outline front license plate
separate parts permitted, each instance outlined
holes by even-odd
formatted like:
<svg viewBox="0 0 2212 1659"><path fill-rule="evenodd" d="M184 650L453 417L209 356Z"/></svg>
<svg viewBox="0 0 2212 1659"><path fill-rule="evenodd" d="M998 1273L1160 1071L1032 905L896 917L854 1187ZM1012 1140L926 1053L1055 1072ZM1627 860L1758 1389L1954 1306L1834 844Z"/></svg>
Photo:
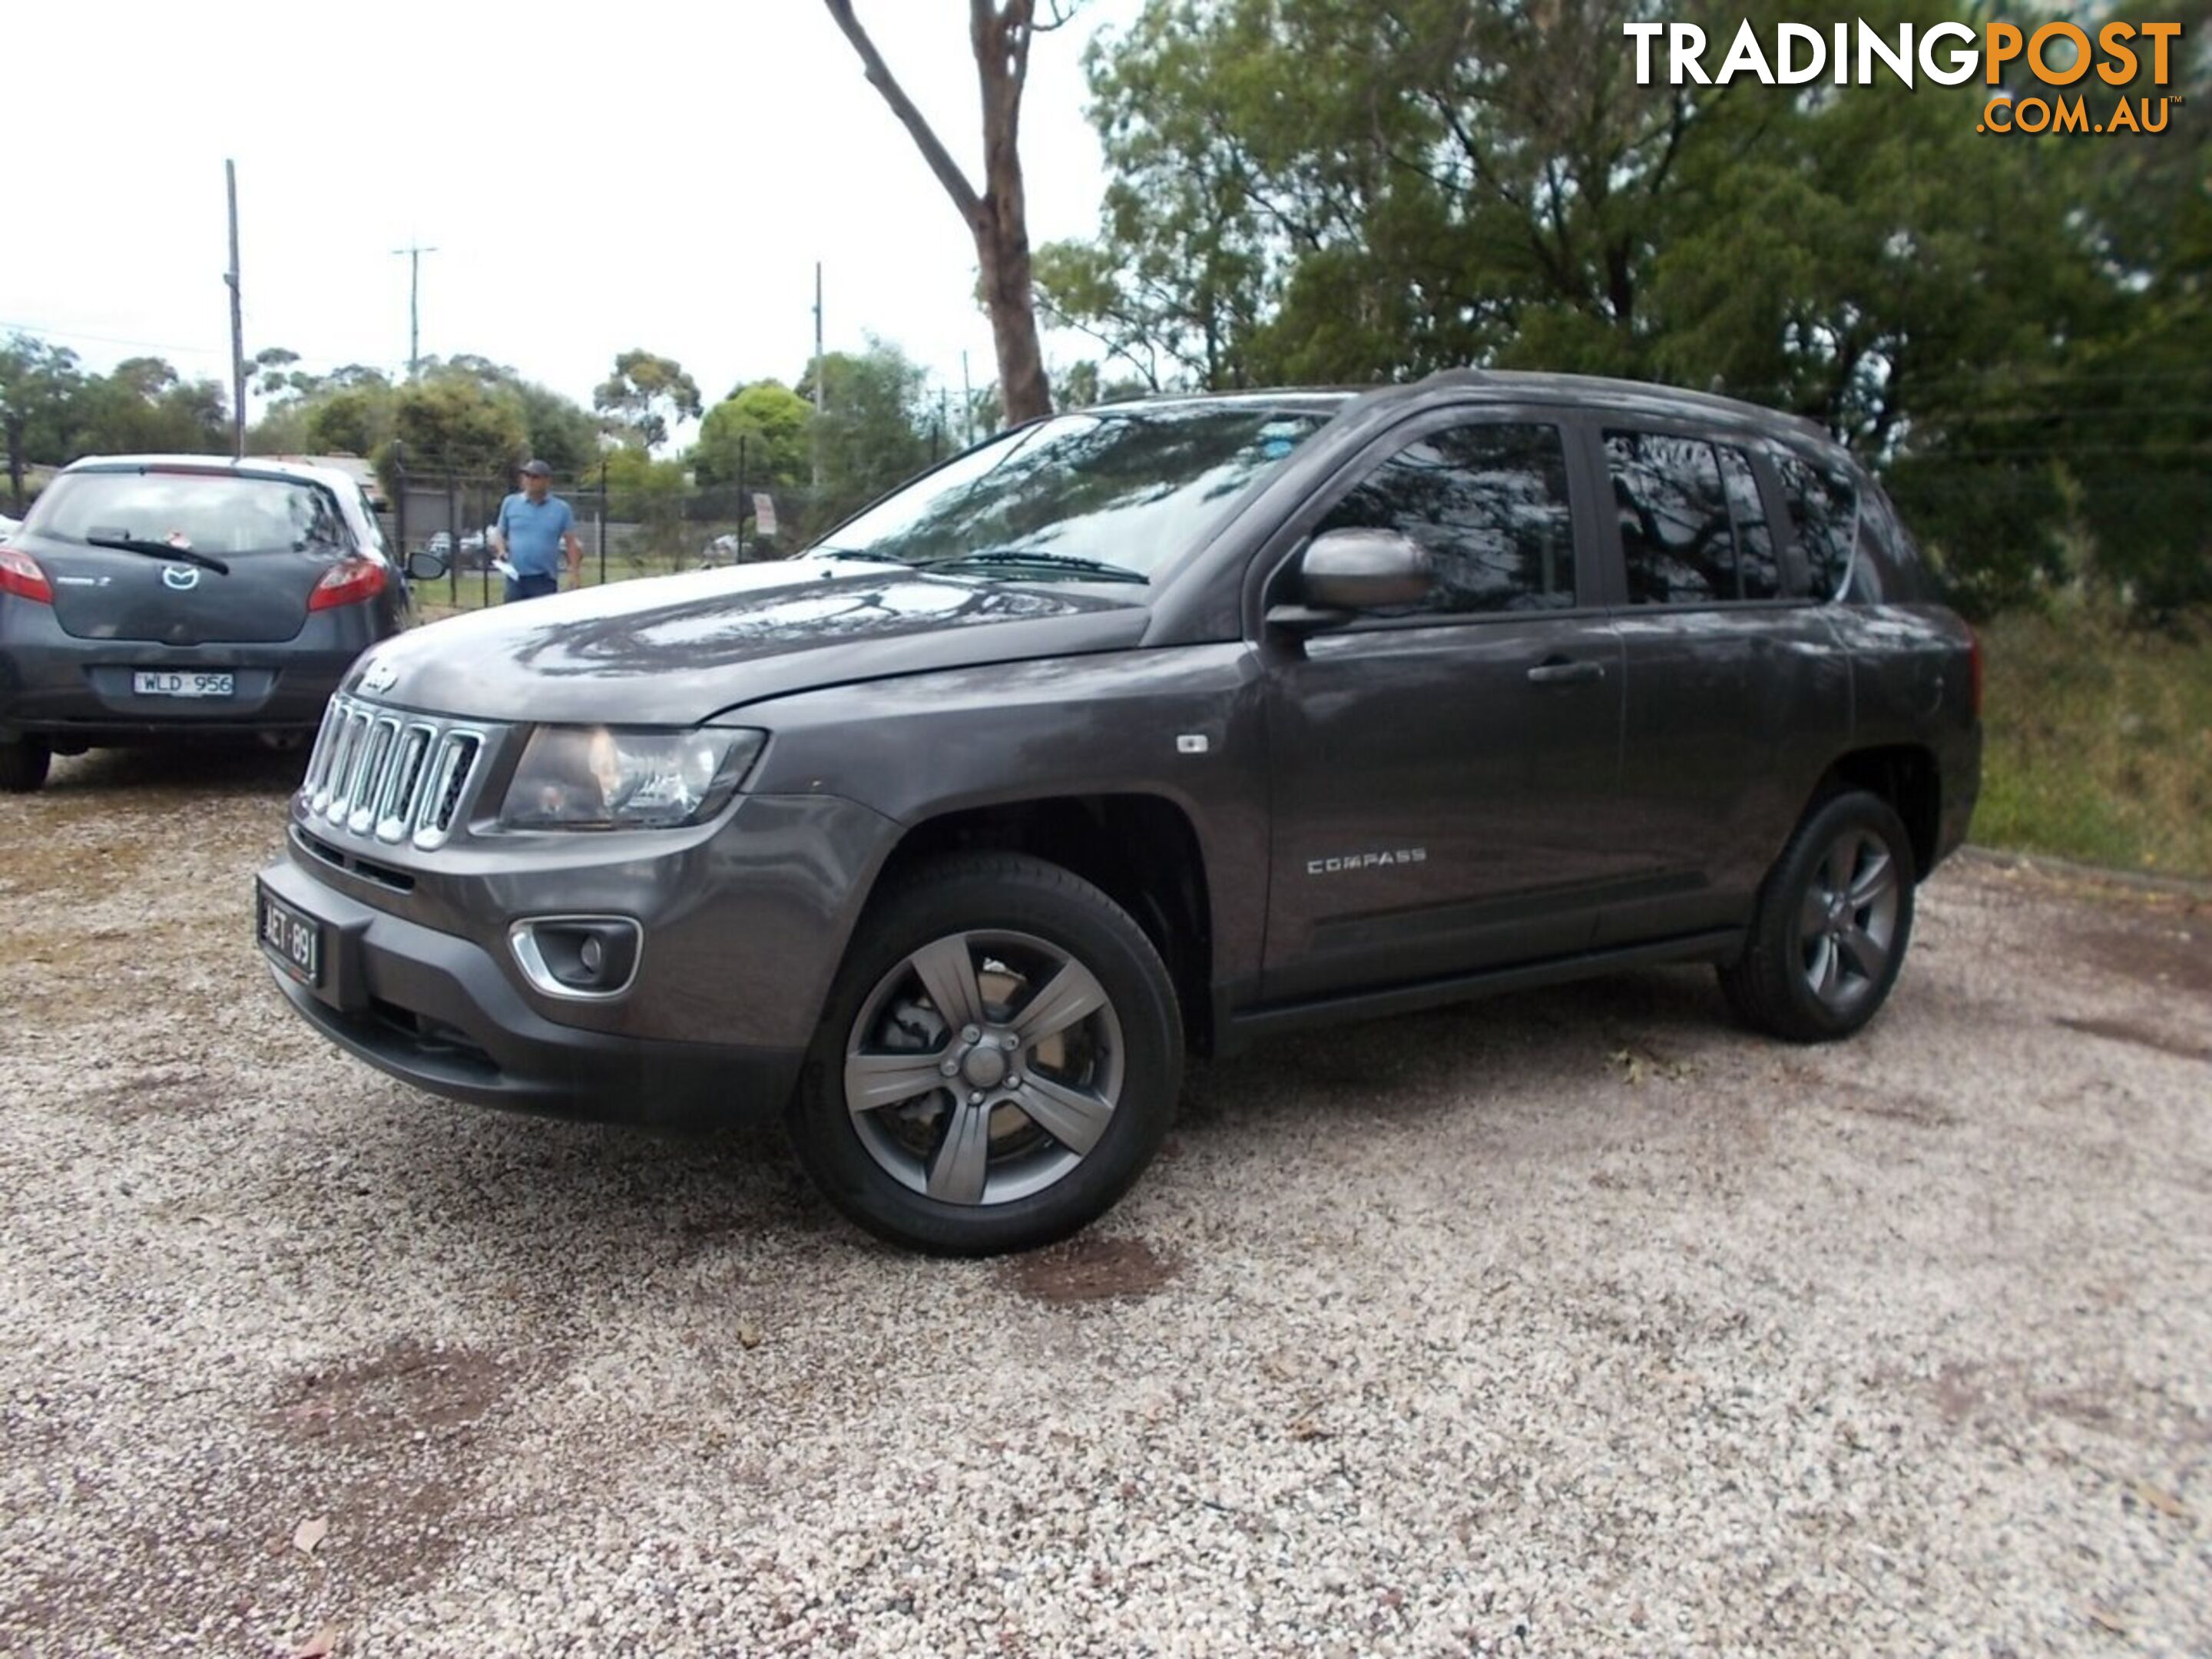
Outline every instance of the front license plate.
<svg viewBox="0 0 2212 1659"><path fill-rule="evenodd" d="M137 671L133 676L133 690L136 695L191 698L229 697L234 695L234 676L230 672L158 671Z"/></svg>
<svg viewBox="0 0 2212 1659"><path fill-rule="evenodd" d="M273 896L264 887L257 887L257 936L263 949L281 969L302 983L313 987L319 984L321 958L319 923Z"/></svg>

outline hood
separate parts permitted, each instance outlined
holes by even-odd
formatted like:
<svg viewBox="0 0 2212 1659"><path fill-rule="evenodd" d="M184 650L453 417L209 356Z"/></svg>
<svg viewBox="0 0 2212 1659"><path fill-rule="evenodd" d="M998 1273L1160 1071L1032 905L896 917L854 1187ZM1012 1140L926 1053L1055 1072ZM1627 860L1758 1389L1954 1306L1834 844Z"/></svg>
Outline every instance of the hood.
<svg viewBox="0 0 2212 1659"><path fill-rule="evenodd" d="M490 720L678 725L693 723L738 705L844 682L1134 646L1150 615L1145 605L1060 583L1026 586L878 567L793 560L623 582L471 613L408 632L367 653L350 672L345 689L409 708Z"/></svg>

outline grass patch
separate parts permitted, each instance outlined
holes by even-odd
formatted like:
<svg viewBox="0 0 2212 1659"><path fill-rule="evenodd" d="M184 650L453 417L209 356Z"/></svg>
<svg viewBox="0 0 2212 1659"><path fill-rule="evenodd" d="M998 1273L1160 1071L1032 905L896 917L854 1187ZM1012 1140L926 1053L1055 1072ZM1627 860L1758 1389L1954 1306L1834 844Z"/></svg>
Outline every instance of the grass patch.
<svg viewBox="0 0 2212 1659"><path fill-rule="evenodd" d="M2212 617L2165 633L2131 629L2092 605L2064 604L2045 614L2018 613L1999 617L1982 629L1986 668L1984 775L1972 837L1982 844L2039 852L2107 866L2197 876L2212 874Z"/></svg>

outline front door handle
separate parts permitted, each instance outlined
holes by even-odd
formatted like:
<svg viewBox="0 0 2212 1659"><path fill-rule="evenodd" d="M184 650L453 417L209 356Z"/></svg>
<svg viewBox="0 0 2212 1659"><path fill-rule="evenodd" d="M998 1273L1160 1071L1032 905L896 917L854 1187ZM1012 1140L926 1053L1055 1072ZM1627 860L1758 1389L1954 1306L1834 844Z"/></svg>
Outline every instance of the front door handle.
<svg viewBox="0 0 2212 1659"><path fill-rule="evenodd" d="M1534 684L1567 684L1595 682L1603 679L1605 671L1602 663L1594 660L1569 660L1562 659L1550 659L1528 670L1528 679Z"/></svg>

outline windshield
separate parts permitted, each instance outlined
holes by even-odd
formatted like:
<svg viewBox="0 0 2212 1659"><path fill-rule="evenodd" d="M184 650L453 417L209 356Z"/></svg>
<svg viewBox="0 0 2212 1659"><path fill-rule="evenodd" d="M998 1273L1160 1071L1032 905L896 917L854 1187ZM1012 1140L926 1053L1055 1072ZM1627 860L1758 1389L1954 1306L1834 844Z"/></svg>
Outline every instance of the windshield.
<svg viewBox="0 0 2212 1659"><path fill-rule="evenodd" d="M35 503L25 528L42 536L83 543L101 539L154 543L216 556L345 545L346 538L336 504L325 489L293 480L183 471L73 471L57 477Z"/></svg>
<svg viewBox="0 0 2212 1659"><path fill-rule="evenodd" d="M818 552L893 558L921 567L985 557L1027 580L1050 574L1084 580L1083 562L1146 576L1206 538L1241 491L1267 474L1328 421L1326 413L1231 404L1200 404L1066 414L1016 430L932 472L832 533Z"/></svg>

